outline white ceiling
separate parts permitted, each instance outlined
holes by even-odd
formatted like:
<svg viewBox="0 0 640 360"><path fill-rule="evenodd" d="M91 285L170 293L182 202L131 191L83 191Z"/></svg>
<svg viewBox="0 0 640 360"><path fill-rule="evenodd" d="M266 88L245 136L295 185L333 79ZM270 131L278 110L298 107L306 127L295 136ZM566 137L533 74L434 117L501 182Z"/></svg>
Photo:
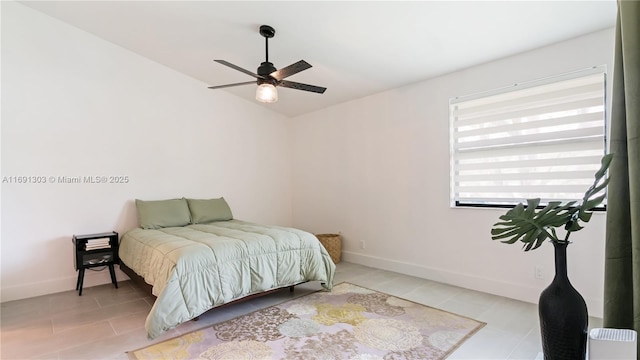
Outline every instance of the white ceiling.
<svg viewBox="0 0 640 360"><path fill-rule="evenodd" d="M254 80L249 76L212 61L222 59L254 72L264 59L264 39L258 32L259 25L266 24L275 27L276 35L269 42L269 59L278 69L302 59L312 64L312 68L292 76L288 80L328 87L323 95L279 87L279 102L265 106L288 116L294 116L390 89L610 27L615 26L616 4L614 0L596 1L359 1L351 2L309 1L21 1L25 5L50 15L203 82L203 91L228 91L254 102L255 85L248 85L226 89L208 90L205 85L217 85Z"/></svg>

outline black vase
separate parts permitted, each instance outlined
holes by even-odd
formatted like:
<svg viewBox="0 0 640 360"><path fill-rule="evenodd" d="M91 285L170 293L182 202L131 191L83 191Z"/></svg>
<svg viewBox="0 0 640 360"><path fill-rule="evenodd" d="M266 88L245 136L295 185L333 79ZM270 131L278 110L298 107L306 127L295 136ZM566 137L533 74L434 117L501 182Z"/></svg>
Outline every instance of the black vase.
<svg viewBox="0 0 640 360"><path fill-rule="evenodd" d="M552 282L541 294L539 300L539 312L544 360L584 360L586 355L588 324L588 314L586 304L583 298L571 284L567 275L567 258L566 254L567 244L553 242L555 249L555 276Z"/></svg>

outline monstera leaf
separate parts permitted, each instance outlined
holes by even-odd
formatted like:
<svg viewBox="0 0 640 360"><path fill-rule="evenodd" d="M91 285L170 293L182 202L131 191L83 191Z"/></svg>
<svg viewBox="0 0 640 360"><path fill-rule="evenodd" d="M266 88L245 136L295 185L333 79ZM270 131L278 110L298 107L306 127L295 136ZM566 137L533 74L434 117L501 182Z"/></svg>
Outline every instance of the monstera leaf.
<svg viewBox="0 0 640 360"><path fill-rule="evenodd" d="M609 178L605 176L613 158L613 154L608 154L603 157L601 161L601 168L594 174L595 179L593 184L591 186L585 193L579 208L579 212L576 214L577 218L567 225L566 231L576 231L582 228L579 224L578 220L585 222L585 223L589 221L593 213L593 209L602 203L607 193L603 193L597 197L596 195L606 188L610 180Z"/></svg>
<svg viewBox="0 0 640 360"><path fill-rule="evenodd" d="M614 154L607 154L602 159L600 168L595 174L594 184L586 191L580 204L576 206L576 200L564 203L554 200L539 210L540 199L528 199L526 207L522 202L498 218L503 221L495 223L491 231L493 240L499 240L504 243L512 244L520 241L524 243L523 248L526 252L540 247L546 238L556 242L567 242L570 234L583 228L580 224L580 220L585 223L590 220L594 208L601 204L606 194L598 194L608 186L609 178L605 176ZM564 239L559 239L555 229L564 226L566 233Z"/></svg>

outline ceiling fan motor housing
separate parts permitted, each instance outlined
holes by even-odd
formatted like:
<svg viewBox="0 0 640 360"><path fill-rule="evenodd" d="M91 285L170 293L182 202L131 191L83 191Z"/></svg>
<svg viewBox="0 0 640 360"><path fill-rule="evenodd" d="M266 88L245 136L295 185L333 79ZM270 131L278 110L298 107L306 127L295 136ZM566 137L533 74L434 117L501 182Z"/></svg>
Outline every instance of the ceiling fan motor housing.
<svg viewBox="0 0 640 360"><path fill-rule="evenodd" d="M258 84L269 82L273 84L275 83L275 79L271 78L269 74L274 73L272 72L278 71L277 70L274 65L270 62L262 62L260 66L258 67L257 72L258 75L265 77L265 79L258 79Z"/></svg>

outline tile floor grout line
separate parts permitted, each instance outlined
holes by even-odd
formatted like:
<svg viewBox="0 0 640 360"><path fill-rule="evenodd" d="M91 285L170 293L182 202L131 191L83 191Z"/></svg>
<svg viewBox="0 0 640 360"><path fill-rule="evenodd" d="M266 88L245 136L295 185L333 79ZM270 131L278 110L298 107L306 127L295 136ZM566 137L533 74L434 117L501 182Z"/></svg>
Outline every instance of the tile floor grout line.
<svg viewBox="0 0 640 360"><path fill-rule="evenodd" d="M511 357L513 354L520 346L531 333L535 330L535 326L534 326L523 336L522 336L520 340L516 345L511 351L508 356L507 359L511 359Z"/></svg>
<svg viewBox="0 0 640 360"><path fill-rule="evenodd" d="M116 318L122 316L126 316L134 313L125 313L118 316L110 316L106 318L94 321L87 322L87 323L67 328L62 330L58 329L57 331L54 323L53 322L53 317L51 318L53 329L53 333L60 333L71 330L75 328L91 325L93 325ZM98 309L107 309L113 306L121 306L129 303L136 302L141 300L146 303L143 299L137 299L125 302L104 307Z"/></svg>
<svg viewBox="0 0 640 360"><path fill-rule="evenodd" d="M114 337L118 336L115 332L109 336L104 336L99 339L94 340L85 342L79 344L75 344L70 346L64 347L59 348L57 352L56 352L59 357L60 352L66 351L74 348L87 345L97 341ZM99 323L103 321L101 321L93 323L88 325L94 325Z"/></svg>
<svg viewBox="0 0 640 360"><path fill-rule="evenodd" d="M110 321L113 319L108 319L107 321L109 324L112 330L116 336L119 335L114 326L113 327L113 323Z"/></svg>

